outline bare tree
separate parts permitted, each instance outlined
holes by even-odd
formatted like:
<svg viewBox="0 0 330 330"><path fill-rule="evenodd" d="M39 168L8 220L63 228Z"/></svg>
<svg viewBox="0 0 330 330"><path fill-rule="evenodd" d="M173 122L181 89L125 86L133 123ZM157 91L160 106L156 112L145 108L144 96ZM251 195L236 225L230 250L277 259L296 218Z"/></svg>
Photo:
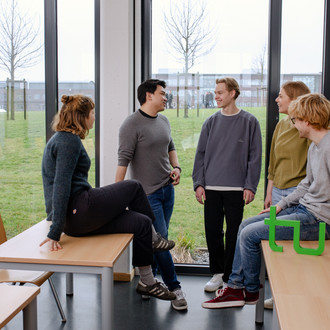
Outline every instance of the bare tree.
<svg viewBox="0 0 330 330"><path fill-rule="evenodd" d="M253 72L259 75L260 75L260 86L263 87L264 83L265 76L267 64L267 60L266 53L267 47L266 43L264 43L259 53L254 57L252 65L253 65Z"/></svg>
<svg viewBox="0 0 330 330"><path fill-rule="evenodd" d="M42 43L38 41L39 27L35 27L33 19L20 12L17 0L11 0L4 9L2 5L0 16L0 69L1 69L9 74L11 83L11 119L15 119L14 98L14 83L16 70L27 68L36 65L42 53Z"/></svg>
<svg viewBox="0 0 330 330"><path fill-rule="evenodd" d="M207 20L207 14L205 2L202 2L198 0L188 0L184 1L176 2L175 5L170 4L168 12L164 13L164 22L167 34L169 47L174 51L170 52L177 61L184 64L185 84L184 116L188 118L188 94L187 90L188 80L188 72L196 63L199 58L211 52L215 45L215 29L211 28Z"/></svg>
<svg viewBox="0 0 330 330"><path fill-rule="evenodd" d="M264 87L264 82L266 74L267 66L267 56L266 58L267 45L265 41L259 53L254 57L252 65L252 69L253 73L259 75L259 80L260 84L257 88L257 102L263 107L265 103L265 99L266 87ZM260 99L260 104L259 102Z"/></svg>

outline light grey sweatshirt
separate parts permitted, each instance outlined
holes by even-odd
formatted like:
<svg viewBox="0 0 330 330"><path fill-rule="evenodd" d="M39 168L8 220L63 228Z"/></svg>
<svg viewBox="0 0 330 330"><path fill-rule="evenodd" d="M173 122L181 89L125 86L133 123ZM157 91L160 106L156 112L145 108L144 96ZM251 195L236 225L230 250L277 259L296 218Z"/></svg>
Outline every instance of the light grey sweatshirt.
<svg viewBox="0 0 330 330"><path fill-rule="evenodd" d="M120 127L119 136L118 165L127 167L130 164L131 177L140 181L147 195L151 194L163 186L169 181L171 169L169 158L169 152L176 149L171 137L171 130L169 122L165 116L158 114L157 117L151 117L141 111L137 111L128 117L126 119Z"/></svg>
<svg viewBox="0 0 330 330"><path fill-rule="evenodd" d="M330 225L330 132L328 132L317 145L313 142L308 150L306 176L299 184L294 192L281 200L278 205L283 209L299 203L303 206L318 219L323 221Z"/></svg>

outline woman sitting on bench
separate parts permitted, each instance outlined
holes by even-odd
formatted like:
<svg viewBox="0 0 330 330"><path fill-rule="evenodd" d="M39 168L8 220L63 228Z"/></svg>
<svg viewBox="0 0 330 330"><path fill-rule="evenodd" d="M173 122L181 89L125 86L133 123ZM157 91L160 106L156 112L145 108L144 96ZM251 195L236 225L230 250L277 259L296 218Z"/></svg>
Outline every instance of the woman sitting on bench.
<svg viewBox="0 0 330 330"><path fill-rule="evenodd" d="M47 220L52 221L47 237L40 245L48 243L50 250L55 251L62 249L60 239L62 232L72 236L80 236L116 233L134 233L133 244L133 265L139 268L140 280L136 289L139 294L152 296L165 300L174 300L177 296L168 290L164 284L157 282L152 273L153 251L160 251L172 249L175 242L166 240L154 231L152 224L155 218L144 191L140 183L135 180L127 180L100 188L92 188L88 182L88 172L90 168L91 161L81 141L85 138L93 126L95 119L94 103L91 98L81 95L67 96L63 95L61 100L63 105L59 113L54 118L52 129L56 132L48 142L44 151L42 163L42 173Z"/></svg>

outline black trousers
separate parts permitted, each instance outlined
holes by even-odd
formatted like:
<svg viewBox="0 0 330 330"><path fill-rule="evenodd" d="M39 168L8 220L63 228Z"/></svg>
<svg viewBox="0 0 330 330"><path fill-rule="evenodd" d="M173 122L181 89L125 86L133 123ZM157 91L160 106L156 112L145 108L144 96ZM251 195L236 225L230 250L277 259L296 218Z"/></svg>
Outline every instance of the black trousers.
<svg viewBox="0 0 330 330"><path fill-rule="evenodd" d="M210 270L212 274L220 273L224 273L223 278L224 282L228 282L229 276L231 272L239 226L242 220L244 207L243 195L243 191L220 191L206 190L206 198L204 208L204 217L206 240L209 252L209 258ZM224 244L224 232L223 227L224 217L226 220L226 229L225 240L226 244Z"/></svg>
<svg viewBox="0 0 330 330"><path fill-rule="evenodd" d="M152 241L152 231L151 227L154 220L154 215L142 186L137 180L126 180L117 183L99 188L94 188L82 192L76 196L69 202L65 227L64 231L67 235L74 236L82 236L99 234L120 233L130 233L134 234L133 245L133 265L138 267L151 265L153 260Z"/></svg>

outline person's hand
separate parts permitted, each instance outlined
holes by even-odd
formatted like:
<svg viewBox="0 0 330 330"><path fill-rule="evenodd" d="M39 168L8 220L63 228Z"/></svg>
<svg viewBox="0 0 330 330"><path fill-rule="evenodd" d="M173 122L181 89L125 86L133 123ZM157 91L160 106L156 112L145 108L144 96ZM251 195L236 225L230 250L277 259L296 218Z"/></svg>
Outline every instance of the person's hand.
<svg viewBox="0 0 330 330"><path fill-rule="evenodd" d="M268 213L270 212L270 208L270 207L263 210L260 212L259 211L259 215L264 213ZM278 214L282 209L283 208L279 207L276 203L275 207L276 205L276 214Z"/></svg>
<svg viewBox="0 0 330 330"><path fill-rule="evenodd" d="M180 178L181 174L179 169L177 168L175 168L171 171L170 176L171 177L173 181L172 184L174 185L178 185L180 182Z"/></svg>
<svg viewBox="0 0 330 330"><path fill-rule="evenodd" d="M269 194L267 194L264 202L264 206L265 208L269 208L271 205L272 200L272 196Z"/></svg>
<svg viewBox="0 0 330 330"><path fill-rule="evenodd" d="M200 186L196 189L195 193L196 199L200 204L204 204L205 199L206 201L205 189L201 186Z"/></svg>
<svg viewBox="0 0 330 330"><path fill-rule="evenodd" d="M48 242L50 244L48 244L50 252L51 251L56 251L63 248L61 246L59 242L60 241L56 241L49 238L46 238L45 240L40 243L40 247Z"/></svg>
<svg viewBox="0 0 330 330"><path fill-rule="evenodd" d="M246 205L253 201L254 199L255 194L250 190L248 189L244 189L243 194L243 200L244 200Z"/></svg>

